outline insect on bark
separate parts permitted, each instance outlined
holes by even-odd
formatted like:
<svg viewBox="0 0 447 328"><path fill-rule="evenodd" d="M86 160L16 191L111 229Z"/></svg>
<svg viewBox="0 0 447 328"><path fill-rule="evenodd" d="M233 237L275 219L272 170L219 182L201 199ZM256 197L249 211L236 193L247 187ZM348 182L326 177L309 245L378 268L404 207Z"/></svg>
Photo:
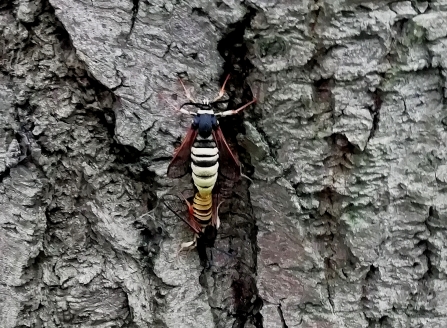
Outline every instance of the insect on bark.
<svg viewBox="0 0 447 328"><path fill-rule="evenodd" d="M225 93L225 86L230 76L228 75L217 97L211 101L206 100L201 103L195 101L180 79L188 101L175 110L187 115L193 116L193 120L180 147L175 150L173 159L168 167L167 174L169 178L179 178L188 173L190 166L192 171L192 177L196 192L192 204L186 201L188 206L189 214L186 222L196 234L193 241L182 244L180 250L195 248L200 242L212 248L220 223L218 215L218 195L214 190L219 173L225 178L235 181L241 177L241 168L239 162L230 149L220 128L217 118L234 115L256 102L256 98L244 105L234 110L228 110L221 112L213 112L221 104L229 101L221 99ZM184 108L188 106L198 108L197 113Z"/></svg>

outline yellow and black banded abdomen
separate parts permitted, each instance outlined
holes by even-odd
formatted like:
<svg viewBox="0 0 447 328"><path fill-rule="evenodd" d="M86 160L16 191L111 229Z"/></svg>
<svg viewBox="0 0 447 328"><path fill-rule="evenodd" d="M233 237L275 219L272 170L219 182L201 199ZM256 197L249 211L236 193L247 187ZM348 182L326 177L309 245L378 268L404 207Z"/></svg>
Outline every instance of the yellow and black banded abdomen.
<svg viewBox="0 0 447 328"><path fill-rule="evenodd" d="M204 138L198 135L191 149L191 160L192 176L194 184L198 190L199 194L203 197L207 195L211 195L212 190L217 180L218 170L219 164L218 160L219 158L218 149L212 135L206 138Z"/></svg>
<svg viewBox="0 0 447 328"><path fill-rule="evenodd" d="M207 226L211 222L212 216L212 195L210 194L203 196L199 194L201 193L196 193L193 200L193 214L196 221L203 227Z"/></svg>

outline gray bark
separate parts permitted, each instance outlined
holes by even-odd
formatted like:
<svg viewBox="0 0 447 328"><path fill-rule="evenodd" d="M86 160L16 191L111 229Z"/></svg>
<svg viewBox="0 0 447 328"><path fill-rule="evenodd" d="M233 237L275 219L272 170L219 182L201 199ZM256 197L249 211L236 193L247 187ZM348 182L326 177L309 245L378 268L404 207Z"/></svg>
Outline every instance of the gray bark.
<svg viewBox="0 0 447 328"><path fill-rule="evenodd" d="M0 327L16 327L443 327L447 327L447 252L447 121L446 98L447 4L445 0L420 1L362 0L286 1L194 1L19 0L0 3L1 52L0 73ZM251 177L235 183L219 214L222 222L215 248L236 254L232 257L215 249L211 268L205 268L196 251L175 256L179 245L193 237L188 227L160 205L159 198L166 193L174 194L193 188L189 177L168 180L165 172L174 150L185 133L191 119L174 112L169 103L177 106L186 100L177 76L181 76L198 100L215 96L228 72L232 75L227 88L231 109L251 100L253 91L260 99L241 116L220 119L223 131L242 162L244 173Z"/></svg>

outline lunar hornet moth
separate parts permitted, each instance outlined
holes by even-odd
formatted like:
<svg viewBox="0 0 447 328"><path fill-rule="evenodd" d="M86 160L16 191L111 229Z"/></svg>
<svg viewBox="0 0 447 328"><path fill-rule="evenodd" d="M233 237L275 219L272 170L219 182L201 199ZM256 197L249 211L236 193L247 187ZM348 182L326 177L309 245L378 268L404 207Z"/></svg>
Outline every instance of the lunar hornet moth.
<svg viewBox="0 0 447 328"><path fill-rule="evenodd" d="M226 179L237 181L241 176L241 168L240 163L229 147L219 125L218 117L234 115L256 102L256 98L244 105L234 110L228 110L221 112L215 112L220 104L228 102L227 100L220 100L225 93L225 86L230 76L228 75L216 98L211 101L206 100L201 103L195 101L180 79L182 86L189 101L174 109L180 112L193 117L192 123L181 145L175 150L173 158L168 167L167 174L169 178L179 178L187 174L191 167L194 186L197 190L192 205L188 203L189 215L186 222L197 235L192 242L182 244L182 249L195 247L200 240L214 240L220 224L218 215L217 196L215 187L219 173ZM197 112L187 110L188 106L197 108ZM207 237L214 235L214 239Z"/></svg>

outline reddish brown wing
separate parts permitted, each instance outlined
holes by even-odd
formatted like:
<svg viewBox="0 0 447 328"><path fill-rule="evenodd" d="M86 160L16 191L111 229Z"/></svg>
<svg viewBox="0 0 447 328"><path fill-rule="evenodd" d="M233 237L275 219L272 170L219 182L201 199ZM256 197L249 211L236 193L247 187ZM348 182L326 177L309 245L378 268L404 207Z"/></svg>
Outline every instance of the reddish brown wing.
<svg viewBox="0 0 447 328"><path fill-rule="evenodd" d="M161 197L161 200L166 207L174 214L183 221L196 233L200 235L202 233L200 225L197 223L191 215L190 211L185 201L178 196L170 194L166 194Z"/></svg>
<svg viewBox="0 0 447 328"><path fill-rule="evenodd" d="M188 131L181 145L175 150L173 159L172 160L168 167L167 176L171 178L178 178L184 176L188 172L190 161L191 148L198 134L198 130L191 127Z"/></svg>
<svg viewBox="0 0 447 328"><path fill-rule="evenodd" d="M219 169L221 174L227 178L233 180L239 180L241 173L240 163L236 158L231 151L219 126L213 131L213 136L217 145L219 152Z"/></svg>

